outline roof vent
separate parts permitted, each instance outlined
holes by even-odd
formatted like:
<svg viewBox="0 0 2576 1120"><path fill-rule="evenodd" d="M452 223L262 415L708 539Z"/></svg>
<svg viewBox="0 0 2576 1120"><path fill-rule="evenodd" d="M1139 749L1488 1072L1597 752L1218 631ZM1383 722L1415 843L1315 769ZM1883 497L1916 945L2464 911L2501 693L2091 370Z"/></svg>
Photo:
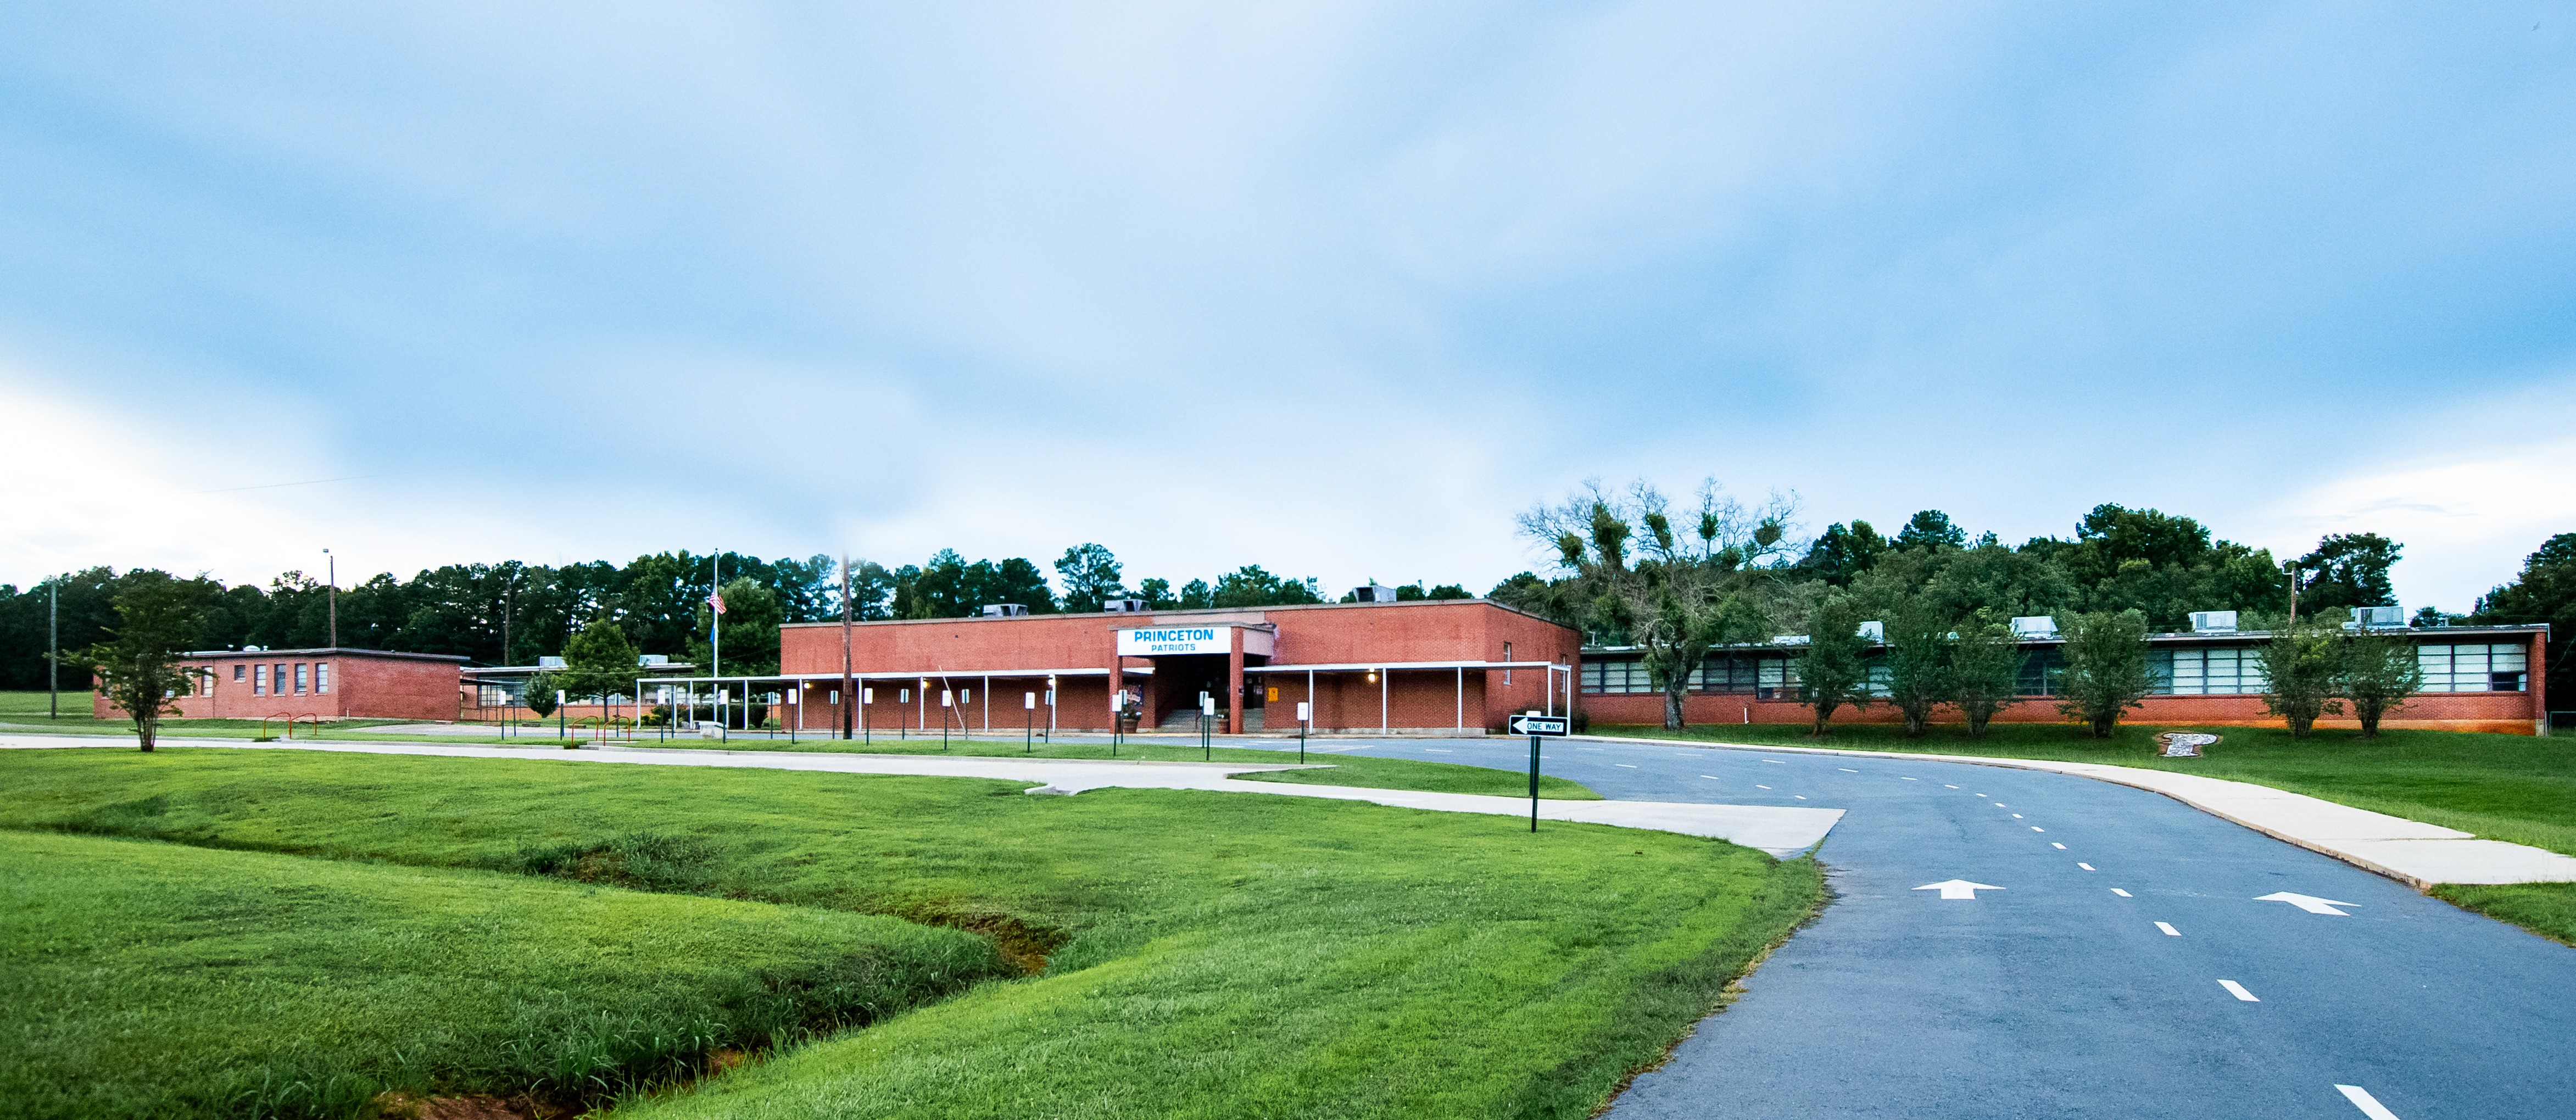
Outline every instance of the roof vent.
<svg viewBox="0 0 2576 1120"><path fill-rule="evenodd" d="M2402 606L2389 605L2352 608L2352 621L2346 628L2360 629L2402 628L2406 625Z"/></svg>
<svg viewBox="0 0 2576 1120"><path fill-rule="evenodd" d="M2010 621L2010 627L2015 637L2023 639L2054 639L2060 636L2054 616L2015 616Z"/></svg>
<svg viewBox="0 0 2576 1120"><path fill-rule="evenodd" d="M1025 605L1014 603L985 604L981 609L981 616L988 618L1025 617L1029 612Z"/></svg>
<svg viewBox="0 0 2576 1120"><path fill-rule="evenodd" d="M1139 598L1120 598L1103 601L1102 610L1109 613L1140 613L1149 609L1146 600Z"/></svg>
<svg viewBox="0 0 2576 1120"><path fill-rule="evenodd" d="M1885 626L1883 621L1866 621L1861 623L1857 631L1856 636L1867 640L1874 644L1885 644Z"/></svg>
<svg viewBox="0 0 2576 1120"><path fill-rule="evenodd" d="M1353 590L1353 601L1360 603L1389 603L1397 601L1396 590L1392 587L1371 584L1358 587Z"/></svg>
<svg viewBox="0 0 2576 1120"><path fill-rule="evenodd" d="M2238 611L2203 611L2189 613L2191 630L2196 633L2235 633L2238 629Z"/></svg>
<svg viewBox="0 0 2576 1120"><path fill-rule="evenodd" d="M537 667L541 669L561 669L566 667L567 663L565 658L560 656L540 656L537 660Z"/></svg>

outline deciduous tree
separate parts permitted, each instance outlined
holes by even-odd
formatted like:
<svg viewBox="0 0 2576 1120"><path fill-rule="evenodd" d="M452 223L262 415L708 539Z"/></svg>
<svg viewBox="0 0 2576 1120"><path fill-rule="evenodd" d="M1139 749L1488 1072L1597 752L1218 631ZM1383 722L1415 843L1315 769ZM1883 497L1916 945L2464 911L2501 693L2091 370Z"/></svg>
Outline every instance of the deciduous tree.
<svg viewBox="0 0 2576 1120"><path fill-rule="evenodd" d="M1859 634L1862 611L1855 600L1841 593L1831 593L1811 612L1809 642L1798 661L1801 700L1812 708L1814 718L1813 735L1825 736L1833 711L1846 704L1863 710L1872 702L1866 653L1871 641Z"/></svg>
<svg viewBox="0 0 2576 1120"><path fill-rule="evenodd" d="M2018 639L2006 623L1980 608L1960 624L1952 660L1952 702L1963 711L1972 738L1981 737L1993 716L2017 701L2018 681L2024 659Z"/></svg>
<svg viewBox="0 0 2576 1120"><path fill-rule="evenodd" d="M193 690L203 672L180 663L180 655L198 644L208 608L220 591L220 585L203 578L182 580L158 571L135 572L113 600L117 620L105 639L82 650L78 659L90 666L97 690L135 722L141 752L153 751L162 718L178 711L176 698Z"/></svg>
<svg viewBox="0 0 2576 1120"><path fill-rule="evenodd" d="M2065 640L2062 649L2066 664L2060 713L2087 724L2096 738L2107 738L2125 711L2141 706L2144 697L2153 693L2155 682L2148 663L2146 637L2148 631L2146 616L2136 609L2113 612L2095 612L2061 616L2056 622Z"/></svg>
<svg viewBox="0 0 2576 1120"><path fill-rule="evenodd" d="M2361 632L2347 639L2343 651L2339 691L2352 705L2365 739L2376 738L2383 716L2404 706L2408 697L2422 690L2423 674L2415 642L2391 633Z"/></svg>
<svg viewBox="0 0 2576 1120"><path fill-rule="evenodd" d="M1934 707L1953 701L1956 691L1952 666L1953 630L1947 619L1917 595L1899 600L1885 615L1885 665L1888 670L1888 702L1902 713L1908 738L1924 735Z"/></svg>
<svg viewBox="0 0 2576 1120"><path fill-rule="evenodd" d="M2267 681L2263 702L2267 712L2284 717L2293 738L2307 738L2320 715L2341 713L2341 703L2334 697L2342 667L2339 633L2305 623L2291 623L2274 632L2272 639L2256 649Z"/></svg>

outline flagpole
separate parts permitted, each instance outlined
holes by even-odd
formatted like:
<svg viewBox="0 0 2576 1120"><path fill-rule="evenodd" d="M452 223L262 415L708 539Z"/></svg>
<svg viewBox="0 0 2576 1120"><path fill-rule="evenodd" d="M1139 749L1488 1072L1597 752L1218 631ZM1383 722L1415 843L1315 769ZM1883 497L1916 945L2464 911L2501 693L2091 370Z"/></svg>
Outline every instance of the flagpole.
<svg viewBox="0 0 2576 1120"><path fill-rule="evenodd" d="M711 640L711 656L710 677L720 676L721 653L720 630L722 609L721 600L721 550L719 549L711 557L713 575L710 600L711 612L710 636Z"/></svg>

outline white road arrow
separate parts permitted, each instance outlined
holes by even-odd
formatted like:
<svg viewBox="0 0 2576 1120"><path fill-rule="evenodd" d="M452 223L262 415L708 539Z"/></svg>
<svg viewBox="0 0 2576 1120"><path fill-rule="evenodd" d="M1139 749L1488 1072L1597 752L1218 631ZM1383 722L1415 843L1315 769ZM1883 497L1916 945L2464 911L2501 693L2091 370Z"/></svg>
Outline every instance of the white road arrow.
<svg viewBox="0 0 2576 1120"><path fill-rule="evenodd" d="M1954 879L1938 883L1923 885L1913 890L1939 890L1941 900L1976 900L1976 890L1998 890L2007 888L1975 883L1960 879Z"/></svg>
<svg viewBox="0 0 2576 1120"><path fill-rule="evenodd" d="M2345 911L2335 908L2356 905L2348 902L2340 902L2289 892L2280 892L2258 897L2255 901L2276 901L2288 903L2310 913L2339 916L2348 916Z"/></svg>

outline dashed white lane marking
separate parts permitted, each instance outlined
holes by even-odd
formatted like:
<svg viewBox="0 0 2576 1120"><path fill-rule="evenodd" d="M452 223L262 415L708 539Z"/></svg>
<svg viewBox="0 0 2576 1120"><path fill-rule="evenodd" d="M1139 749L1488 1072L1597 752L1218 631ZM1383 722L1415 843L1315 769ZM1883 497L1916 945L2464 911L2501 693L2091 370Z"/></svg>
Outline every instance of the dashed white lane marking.
<svg viewBox="0 0 2576 1120"><path fill-rule="evenodd" d="M1427 753L1454 753L1453 750L1441 748L1423 748Z"/></svg>
<svg viewBox="0 0 2576 1120"><path fill-rule="evenodd" d="M2023 814L2010 814L2015 819L2024 819Z"/></svg>
<svg viewBox="0 0 2576 1120"><path fill-rule="evenodd" d="M2037 826L2030 826L2032 831L2037 832L2044 832L2044 828Z"/></svg>
<svg viewBox="0 0 2576 1120"><path fill-rule="evenodd" d="M2236 998L2245 1002L2261 1002L2257 998L2236 981L2226 979L2222 979L2217 982Z"/></svg>
<svg viewBox="0 0 2576 1120"><path fill-rule="evenodd" d="M1959 789L1960 787L1953 785L1944 783L1944 788Z"/></svg>
<svg viewBox="0 0 2576 1120"><path fill-rule="evenodd" d="M2088 863L2079 862L2078 867L2089 872L2098 870Z"/></svg>
<svg viewBox="0 0 2576 1120"><path fill-rule="evenodd" d="M1807 799L1804 795L1793 795L1793 798L1802 800Z"/></svg>
<svg viewBox="0 0 2576 1120"><path fill-rule="evenodd" d="M1757 784L1757 788L1767 790L1773 789L1770 786Z"/></svg>
<svg viewBox="0 0 2576 1120"><path fill-rule="evenodd" d="M1920 780L1912 777L1906 777L1900 776L1900 780L1915 781Z"/></svg>
<svg viewBox="0 0 2576 1120"><path fill-rule="evenodd" d="M2052 842L2052 847L2058 850L2067 850L2065 845L2062 843Z"/></svg>
<svg viewBox="0 0 2576 1120"><path fill-rule="evenodd" d="M1713 775L1698 775L1705 779L1715 781L1722 780Z"/></svg>
<svg viewBox="0 0 2576 1120"><path fill-rule="evenodd" d="M1782 760L1770 759L1765 758L1760 761L1775 764L1786 764L1786 762Z"/></svg>
<svg viewBox="0 0 2576 1120"><path fill-rule="evenodd" d="M1849 768L1836 768L1842 772L1855 773L1859 773L1859 771Z"/></svg>
<svg viewBox="0 0 2576 1120"><path fill-rule="evenodd" d="M1616 766L1623 768L1639 768L1632 764L1613 764Z"/></svg>
<svg viewBox="0 0 2576 1120"><path fill-rule="evenodd" d="M2158 921L2154 923L2161 932L2168 936L2177 937L2181 936L2180 932L2174 927L2166 922Z"/></svg>
<svg viewBox="0 0 2576 1120"><path fill-rule="evenodd" d="M2127 898L2135 897L2124 889L2116 888L2111 888L2111 892L2120 897Z"/></svg>
<svg viewBox="0 0 2576 1120"><path fill-rule="evenodd" d="M2400 1120L2397 1116L2383 1105L2371 1094L2357 1086L2337 1084L2336 1088L2370 1120Z"/></svg>
<svg viewBox="0 0 2576 1120"><path fill-rule="evenodd" d="M1997 802L1993 804L1997 807L2009 807L2004 803Z"/></svg>

